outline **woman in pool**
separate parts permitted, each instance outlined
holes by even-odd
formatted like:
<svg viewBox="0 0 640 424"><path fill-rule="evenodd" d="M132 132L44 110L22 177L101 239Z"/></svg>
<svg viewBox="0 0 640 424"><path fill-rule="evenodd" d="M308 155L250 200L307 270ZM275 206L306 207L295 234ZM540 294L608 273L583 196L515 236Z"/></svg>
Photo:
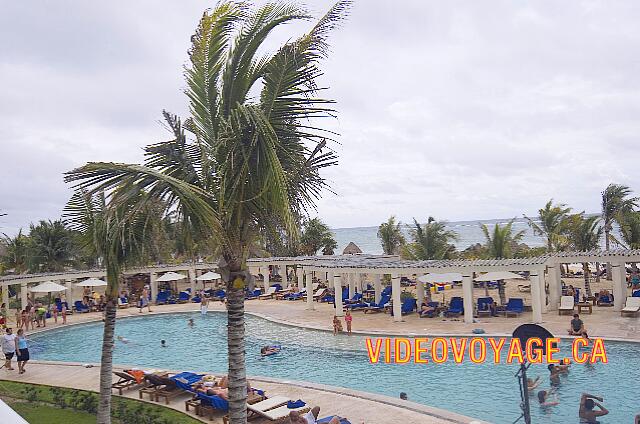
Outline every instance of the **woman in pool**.
<svg viewBox="0 0 640 424"><path fill-rule="evenodd" d="M261 348L261 355L264 356L268 356L279 353L280 351L280 347L276 346L265 346Z"/></svg>
<svg viewBox="0 0 640 424"><path fill-rule="evenodd" d="M347 310L344 318L346 326L347 332L350 336L351 335L352 329L352 323L353 317L350 310Z"/></svg>
<svg viewBox="0 0 640 424"><path fill-rule="evenodd" d="M555 395L555 389L548 390L550 391L544 390L540 390L537 394L538 401L541 407L548 407L560 404Z"/></svg>
<svg viewBox="0 0 640 424"><path fill-rule="evenodd" d="M17 333L17 337L15 338L16 348L17 362L19 374L25 373L25 364L30 360L27 339L24 333L24 329L19 329Z"/></svg>
<svg viewBox="0 0 640 424"><path fill-rule="evenodd" d="M540 376L537 376L535 380L530 378L527 378L527 386L529 391L532 391L539 386L540 382Z"/></svg>

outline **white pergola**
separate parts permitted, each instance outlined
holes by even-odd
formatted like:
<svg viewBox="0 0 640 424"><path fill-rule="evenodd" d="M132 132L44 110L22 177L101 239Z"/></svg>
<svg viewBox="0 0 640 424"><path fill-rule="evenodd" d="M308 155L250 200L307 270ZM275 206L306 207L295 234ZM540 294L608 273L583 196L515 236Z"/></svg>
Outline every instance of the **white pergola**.
<svg viewBox="0 0 640 424"><path fill-rule="evenodd" d="M566 263L596 262L613 264L613 277L614 311L622 310L626 297L626 280L625 263L640 262L640 250L625 250L621 249L607 251L597 250L586 252L565 252L537 257L516 259L447 260L407 261L396 256L382 255L355 255L254 258L249 260L249 268L255 276L260 270L272 266L295 266L299 281L304 281L308 294L312 289L312 275L319 274L331 285L335 288L335 313L339 316L343 316L342 287L348 285L350 298L356 293L355 287L362 284L364 273L373 277L376 302L380 300L382 275L389 275L391 279L393 306L393 320L402 322L401 309L401 277L412 275L458 273L462 274L462 282L464 305L464 321L472 324L474 315L473 292L473 275L488 272L528 272L530 276L532 302L533 322L542 323L542 314L547 313L547 295L549 309L556 310L561 296L560 265ZM416 290L418 305L424 300L424 283L418 282ZM307 297L307 309L315 309L312 297ZM265 288L270 284L265 276ZM549 290L547 294L545 282L549 284Z"/></svg>

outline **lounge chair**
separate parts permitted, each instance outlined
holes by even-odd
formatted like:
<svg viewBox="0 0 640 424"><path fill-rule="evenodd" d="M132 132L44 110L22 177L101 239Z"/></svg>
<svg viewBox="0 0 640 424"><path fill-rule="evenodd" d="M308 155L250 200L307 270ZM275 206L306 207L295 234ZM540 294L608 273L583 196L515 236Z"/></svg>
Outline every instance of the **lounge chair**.
<svg viewBox="0 0 640 424"><path fill-rule="evenodd" d="M560 300L560 304L558 308L558 314L561 315L564 313L569 312L567 313L572 314L575 306L573 296L562 296Z"/></svg>
<svg viewBox="0 0 640 424"><path fill-rule="evenodd" d="M204 412L209 412L210 420L213 420L213 415L216 410L224 412L228 411L229 407L228 401L216 395L210 396L203 393L197 393L197 397L200 401L200 405L197 411L201 414Z"/></svg>
<svg viewBox="0 0 640 424"><path fill-rule="evenodd" d="M518 285L518 290L521 292L531 292L531 286L530 284L528 285Z"/></svg>
<svg viewBox="0 0 640 424"><path fill-rule="evenodd" d="M247 291L245 295L245 300L251 300L256 299L260 296L261 292L261 290L259 289L255 289L251 292Z"/></svg>
<svg viewBox="0 0 640 424"><path fill-rule="evenodd" d="M286 403L280 406L270 409L263 411L256 409L255 410L252 408L254 405L247 405L248 410L257 415L261 417L266 418L271 421L280 421L284 420L289 416L291 411L296 411L302 413L307 412L311 409L307 405L297 408L289 408ZM258 405L263 402L261 402L255 405Z"/></svg>
<svg viewBox="0 0 640 424"><path fill-rule="evenodd" d="M191 300L192 303L201 303L202 300L200 296L199 295L195 295Z"/></svg>
<svg viewBox="0 0 640 424"><path fill-rule="evenodd" d="M632 297L640 297L640 290L636 290L632 292Z"/></svg>
<svg viewBox="0 0 640 424"><path fill-rule="evenodd" d="M177 300L178 303L188 303L190 299L190 295L189 293L185 291L181 291Z"/></svg>
<svg viewBox="0 0 640 424"><path fill-rule="evenodd" d="M390 295L386 295L382 296L379 303L372 302L368 304L367 308L363 308L365 313L372 312L383 312L388 306L388 304L390 300Z"/></svg>
<svg viewBox="0 0 640 424"><path fill-rule="evenodd" d="M327 424L335 417L333 416L327 416L329 417L324 417L320 419L316 420L316 424ZM337 417L339 419L339 423L342 424L351 424L349 420L345 418Z"/></svg>
<svg viewBox="0 0 640 424"><path fill-rule="evenodd" d="M421 310L419 312L418 310L420 318L433 318L437 316L437 309L440 305L439 302L432 301L426 303L428 307L429 306L433 308L433 310L429 312L427 312L423 314Z"/></svg>
<svg viewBox="0 0 640 424"><path fill-rule="evenodd" d="M324 288L320 288L316 290L316 291L313 295L313 300L314 300L318 301L321 297L323 297L326 292L326 289Z"/></svg>
<svg viewBox="0 0 640 424"><path fill-rule="evenodd" d="M413 312L417 309L417 303L416 299L410 298L406 298L402 301L401 310L401 315L405 315L409 314ZM393 310L391 314L392 316L393 314Z"/></svg>
<svg viewBox="0 0 640 424"><path fill-rule="evenodd" d="M165 380L161 377L157 375L153 374L147 374L144 378L149 384L145 387L139 389L139 398L143 400L144 394L148 394L151 400L155 400L155 394L158 389L164 386Z"/></svg>
<svg viewBox="0 0 640 424"><path fill-rule="evenodd" d="M128 308L129 306L128 299L125 297L120 296L119 298L118 296L118 308Z"/></svg>
<svg viewBox="0 0 640 424"><path fill-rule="evenodd" d="M478 317L483 316L491 316L492 312L491 309L491 305L493 305L494 301L492 297L484 297L482 298L478 298L477 301L477 313Z"/></svg>
<svg viewBox="0 0 640 424"><path fill-rule="evenodd" d="M519 298L510 298L506 306L504 313L506 317L511 315L518 316L524 311L524 303L523 299Z"/></svg>
<svg viewBox="0 0 640 424"><path fill-rule="evenodd" d="M334 303L335 301L335 296L330 293L327 293L326 295L319 299L319 302Z"/></svg>
<svg viewBox="0 0 640 424"><path fill-rule="evenodd" d="M85 313L90 311L90 308L82 303L82 301L78 301L80 300L74 302L74 307L77 313Z"/></svg>
<svg viewBox="0 0 640 424"><path fill-rule="evenodd" d="M155 401L159 402L161 398L165 398L165 402L168 406L170 400L185 392L180 388L178 387L176 381L171 378L161 377L163 381L163 385L157 388L155 392Z"/></svg>
<svg viewBox="0 0 640 424"><path fill-rule="evenodd" d="M123 391L124 390L143 383L137 383L136 378L129 374L125 372L114 371L113 373L120 378L119 380L113 383L111 389L117 389L119 395L122 395Z"/></svg>
<svg viewBox="0 0 640 424"><path fill-rule="evenodd" d="M275 286L272 286L267 289L266 293L263 294L259 296L259 298L260 300L265 299L270 299L274 297L276 293L277 289Z"/></svg>
<svg viewBox="0 0 640 424"><path fill-rule="evenodd" d="M599 306L609 307L614 305L614 300L612 295L603 295L598 297L597 304Z"/></svg>
<svg viewBox="0 0 640 424"><path fill-rule="evenodd" d="M156 297L156 304L159 305L164 304L168 304L169 302L170 292L167 290L158 293Z"/></svg>
<svg viewBox="0 0 640 424"><path fill-rule="evenodd" d="M350 299L346 300L345 304L346 303L349 304L353 304L362 303L362 297L363 297L361 293L357 293Z"/></svg>
<svg viewBox="0 0 640 424"><path fill-rule="evenodd" d="M289 293L285 294L282 298L285 300L292 300L290 301L301 300L306 294L306 289L302 289L301 291L297 292Z"/></svg>
<svg viewBox="0 0 640 424"><path fill-rule="evenodd" d="M625 314L629 314L634 316L638 314L639 311L640 313L640 297L635 297L631 296L633 297L627 297L625 306L621 311L621 316L624 316Z"/></svg>
<svg viewBox="0 0 640 424"><path fill-rule="evenodd" d="M284 405L288 403L290 399L284 396L273 396L262 401L251 405L247 405L247 409L250 417L258 415L258 411L264 412L278 407Z"/></svg>
<svg viewBox="0 0 640 424"><path fill-rule="evenodd" d="M452 297L449 307L445 312L445 317L456 316L454 317L460 316L463 312L464 314L464 308L463 299L460 297Z"/></svg>

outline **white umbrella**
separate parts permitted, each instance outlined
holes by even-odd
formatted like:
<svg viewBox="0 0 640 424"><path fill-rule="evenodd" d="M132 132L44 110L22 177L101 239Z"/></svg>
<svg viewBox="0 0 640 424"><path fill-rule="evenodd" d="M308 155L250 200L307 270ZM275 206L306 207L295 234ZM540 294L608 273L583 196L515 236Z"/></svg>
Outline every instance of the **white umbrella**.
<svg viewBox="0 0 640 424"><path fill-rule="evenodd" d="M88 279L78 283L76 283L76 286L81 287L90 287L107 286L107 282L103 280L95 278L90 278Z"/></svg>
<svg viewBox="0 0 640 424"><path fill-rule="evenodd" d="M525 279L518 274L506 271L496 271L494 272L488 272L475 278L475 281L492 281L512 279Z"/></svg>
<svg viewBox="0 0 640 424"><path fill-rule="evenodd" d="M65 290L68 288L66 287L51 281L47 281L29 289L31 292L38 293L60 292Z"/></svg>
<svg viewBox="0 0 640 424"><path fill-rule="evenodd" d="M185 275L174 272L167 272L157 279L156 281L161 282L167 282L180 280L188 277Z"/></svg>
<svg viewBox="0 0 640 424"><path fill-rule="evenodd" d="M219 279L221 278L221 275L217 273L210 271L196 278L196 280L201 281L207 281Z"/></svg>
<svg viewBox="0 0 640 424"><path fill-rule="evenodd" d="M461 273L446 273L442 274L432 273L423 275L418 278L419 281L425 283L438 283L453 282L462 281L463 278Z"/></svg>

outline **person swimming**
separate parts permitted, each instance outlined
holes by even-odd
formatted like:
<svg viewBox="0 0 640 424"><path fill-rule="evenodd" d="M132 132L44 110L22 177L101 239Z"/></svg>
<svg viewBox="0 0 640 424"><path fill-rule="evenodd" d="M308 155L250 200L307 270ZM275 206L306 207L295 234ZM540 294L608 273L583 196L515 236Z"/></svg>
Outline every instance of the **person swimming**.
<svg viewBox="0 0 640 424"><path fill-rule="evenodd" d="M264 356L268 356L279 353L281 349L279 346L265 346L261 348L261 355Z"/></svg>
<svg viewBox="0 0 640 424"><path fill-rule="evenodd" d="M124 344L128 344L130 341L130 340L125 338L122 336L117 336L117 340Z"/></svg>
<svg viewBox="0 0 640 424"><path fill-rule="evenodd" d="M194 324L194 319L192 318L188 320L188 326L190 327L194 327L195 323Z"/></svg>
<svg viewBox="0 0 640 424"><path fill-rule="evenodd" d="M549 390L540 390L537 394L538 401L541 407L545 407L554 406L560 404L555 393L555 389L553 388Z"/></svg>
<svg viewBox="0 0 640 424"><path fill-rule="evenodd" d="M166 342L163 338L163 340L161 340L161 347L168 347L166 346Z"/></svg>

